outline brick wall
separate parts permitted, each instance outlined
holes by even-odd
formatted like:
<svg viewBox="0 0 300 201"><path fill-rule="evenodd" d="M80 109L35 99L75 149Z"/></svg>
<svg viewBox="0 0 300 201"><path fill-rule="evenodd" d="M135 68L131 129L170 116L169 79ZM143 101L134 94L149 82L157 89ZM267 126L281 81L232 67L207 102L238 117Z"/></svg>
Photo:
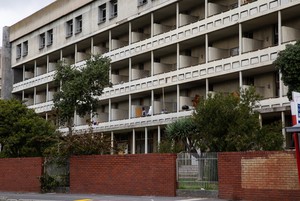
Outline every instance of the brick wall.
<svg viewBox="0 0 300 201"><path fill-rule="evenodd" d="M81 156L75 156L70 159L70 193L89 193L108 194L131 195L144 195L167 196L176 196L176 155L172 154L138 154L134 155L103 155Z"/></svg>
<svg viewBox="0 0 300 201"><path fill-rule="evenodd" d="M43 158L9 158L7 159L0 159L0 191L6 191L29 192L40 192L40 185L39 178L42 174L42 168Z"/></svg>
<svg viewBox="0 0 300 201"><path fill-rule="evenodd" d="M273 201L289 201L300 200L300 189L298 180L298 176L295 152L234 152L230 153L218 153L219 194L219 197L223 199L245 200L266 201L264 200Z"/></svg>

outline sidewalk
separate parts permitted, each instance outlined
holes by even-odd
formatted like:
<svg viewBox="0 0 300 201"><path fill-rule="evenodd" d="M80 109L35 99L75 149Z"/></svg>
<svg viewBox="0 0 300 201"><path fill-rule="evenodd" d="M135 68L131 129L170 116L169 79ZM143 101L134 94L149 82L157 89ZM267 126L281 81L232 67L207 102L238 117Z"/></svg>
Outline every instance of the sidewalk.
<svg viewBox="0 0 300 201"><path fill-rule="evenodd" d="M225 200L213 198L206 198L184 197L186 198L180 197L167 197L145 196L128 196L124 195L124 196L120 195L116 196L112 195L106 195L84 194L63 194L49 193L45 194L31 193L18 193L4 192L0 192L0 201L225 201Z"/></svg>

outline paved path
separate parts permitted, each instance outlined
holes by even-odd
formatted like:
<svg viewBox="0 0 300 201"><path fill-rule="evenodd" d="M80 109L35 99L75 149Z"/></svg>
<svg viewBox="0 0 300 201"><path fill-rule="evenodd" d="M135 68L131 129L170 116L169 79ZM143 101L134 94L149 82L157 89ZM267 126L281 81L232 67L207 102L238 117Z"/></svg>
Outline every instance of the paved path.
<svg viewBox="0 0 300 201"><path fill-rule="evenodd" d="M0 192L0 201L226 201L224 200L212 198L194 198L172 197L167 197L145 196L119 196L101 195L89 194L91 195L83 194L58 194L52 193L54 194L48 193L49 194L27 193L10 193Z"/></svg>

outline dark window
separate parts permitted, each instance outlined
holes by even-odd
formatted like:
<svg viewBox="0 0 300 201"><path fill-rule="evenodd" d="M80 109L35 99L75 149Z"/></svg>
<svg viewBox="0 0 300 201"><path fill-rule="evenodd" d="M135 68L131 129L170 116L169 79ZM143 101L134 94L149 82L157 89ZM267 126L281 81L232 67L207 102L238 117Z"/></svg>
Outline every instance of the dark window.
<svg viewBox="0 0 300 201"><path fill-rule="evenodd" d="M28 54L28 41L24 41L26 42L23 42L23 56L29 55Z"/></svg>
<svg viewBox="0 0 300 201"><path fill-rule="evenodd" d="M111 14L111 18L113 18L117 16L118 14L118 4L117 0L112 0L111 2L110 0Z"/></svg>
<svg viewBox="0 0 300 201"><path fill-rule="evenodd" d="M70 20L66 22L66 37L69 37L73 35L73 20Z"/></svg>
<svg viewBox="0 0 300 201"><path fill-rule="evenodd" d="M76 34L82 32L82 15L79 16L75 18L76 28L76 33L75 31Z"/></svg>
<svg viewBox="0 0 300 201"><path fill-rule="evenodd" d="M48 30L47 33L47 46L49 46L53 44L53 30L51 29L52 30Z"/></svg>
<svg viewBox="0 0 300 201"><path fill-rule="evenodd" d="M18 60L21 56L21 44L18 44L16 47L16 57Z"/></svg>
<svg viewBox="0 0 300 201"><path fill-rule="evenodd" d="M102 23L106 21L106 4L102 4L104 5L99 6L99 23Z"/></svg>
<svg viewBox="0 0 300 201"><path fill-rule="evenodd" d="M41 33L43 34L40 34L39 39L39 49L43 49L45 46L46 37L45 39L45 33Z"/></svg>

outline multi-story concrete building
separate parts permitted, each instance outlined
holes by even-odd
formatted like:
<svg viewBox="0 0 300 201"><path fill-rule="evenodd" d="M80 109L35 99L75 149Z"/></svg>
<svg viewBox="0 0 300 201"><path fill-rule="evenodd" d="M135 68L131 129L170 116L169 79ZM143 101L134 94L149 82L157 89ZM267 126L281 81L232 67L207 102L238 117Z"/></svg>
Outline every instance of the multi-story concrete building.
<svg viewBox="0 0 300 201"><path fill-rule="evenodd" d="M0 93L1 95L1 90L2 80L1 82L2 74L2 66L1 68L2 65L2 61L1 63L2 58L1 60L2 50L0 46Z"/></svg>
<svg viewBox="0 0 300 201"><path fill-rule="evenodd" d="M94 131L109 135L117 142L127 146L129 153L147 153L156 151L158 142L163 138L165 125L181 117L192 115L193 102L216 92L230 93L253 85L263 98L260 107L262 124L277 120L283 121L283 125L290 125L290 105L286 95L286 89L272 63L276 58L279 51L284 49L287 43L292 43L300 38L300 0L295 0L116 0L59 0L10 27L4 28L4 37L10 45L3 48L11 54L4 54L10 59L3 63L6 70L5 78L10 75L13 79L6 83L5 97L12 96L25 101L28 106L47 119L51 119L55 116L51 110L53 94L59 89L53 82L56 62L63 59L77 66L84 65L84 61L90 53L100 53L111 58L110 76L113 87L105 89L103 94L100 98L101 104L94 119ZM75 129L80 132L88 128L85 121L90 117L80 118L75 114ZM148 115L143 116L143 107Z"/></svg>

